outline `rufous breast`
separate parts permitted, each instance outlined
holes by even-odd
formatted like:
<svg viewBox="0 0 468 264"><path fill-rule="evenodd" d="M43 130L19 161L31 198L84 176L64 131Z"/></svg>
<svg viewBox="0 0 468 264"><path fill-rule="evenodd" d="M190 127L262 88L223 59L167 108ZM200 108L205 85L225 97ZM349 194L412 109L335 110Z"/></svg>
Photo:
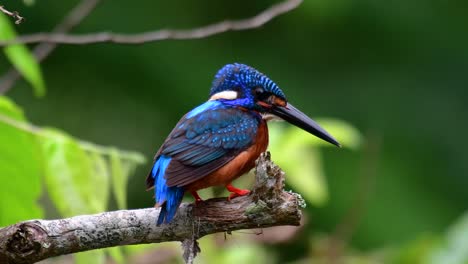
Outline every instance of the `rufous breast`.
<svg viewBox="0 0 468 264"><path fill-rule="evenodd" d="M212 173L190 184L186 188L187 191L195 191L213 186L224 186L230 183L237 178L251 170L255 165L256 159L268 148L268 128L265 120L261 120L256 137L251 146L242 152L236 157L224 166Z"/></svg>

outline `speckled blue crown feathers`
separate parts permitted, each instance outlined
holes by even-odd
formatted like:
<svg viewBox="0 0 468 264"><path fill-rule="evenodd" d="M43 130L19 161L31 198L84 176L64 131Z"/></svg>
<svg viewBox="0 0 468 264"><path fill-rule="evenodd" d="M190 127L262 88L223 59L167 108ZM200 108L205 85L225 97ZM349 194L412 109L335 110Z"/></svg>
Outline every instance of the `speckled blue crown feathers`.
<svg viewBox="0 0 468 264"><path fill-rule="evenodd" d="M211 96L217 93L228 90L233 90L233 88L238 87L251 89L255 87L261 86L264 90L272 93L282 98L286 98L282 90L270 79L265 75L260 72L254 68L244 64L236 63L228 64L219 70L216 75L211 88L210 95Z"/></svg>

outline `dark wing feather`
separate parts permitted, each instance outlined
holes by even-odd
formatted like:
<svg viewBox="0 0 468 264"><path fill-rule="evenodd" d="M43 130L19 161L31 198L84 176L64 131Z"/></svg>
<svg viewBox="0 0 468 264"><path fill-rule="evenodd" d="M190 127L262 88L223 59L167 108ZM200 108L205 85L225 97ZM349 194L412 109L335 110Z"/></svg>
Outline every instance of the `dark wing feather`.
<svg viewBox="0 0 468 264"><path fill-rule="evenodd" d="M172 159L165 173L168 186L185 186L215 171L226 164L237 156L241 152L251 146L256 136L257 131L261 118L258 114L244 111L238 108L223 105L222 103L214 103L211 101L204 104L210 104L210 107L205 107L204 111L192 116L190 112L182 118L168 137L156 155L155 159L160 155L170 156ZM154 179L147 177L147 186L150 187L154 184Z"/></svg>
<svg viewBox="0 0 468 264"><path fill-rule="evenodd" d="M223 166L233 159L237 155L226 155L202 166L189 166L185 165L179 161L175 160L171 162L170 166L166 171L166 176L168 176L167 182L168 186L185 186L201 178L210 174Z"/></svg>

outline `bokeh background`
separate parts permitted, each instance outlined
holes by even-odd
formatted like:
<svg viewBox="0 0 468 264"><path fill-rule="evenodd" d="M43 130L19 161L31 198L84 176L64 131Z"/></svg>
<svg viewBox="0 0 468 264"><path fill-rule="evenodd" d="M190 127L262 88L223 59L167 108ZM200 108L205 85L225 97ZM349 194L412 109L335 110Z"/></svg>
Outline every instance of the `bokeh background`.
<svg viewBox="0 0 468 264"><path fill-rule="evenodd" d="M61 45L41 66L47 89L46 97L35 98L28 83L20 80L6 95L23 108L29 121L37 125L57 127L81 139L104 145L139 151L147 158L147 163L139 167L128 183L128 208L140 208L152 206L151 194L145 191L144 181L153 155L179 118L193 107L205 101L215 72L226 63L241 62L255 67L269 76L284 90L291 102L313 117L327 117L342 120L359 130L363 138L362 145L358 150L327 148L319 148L328 190L328 201L321 206L310 205L305 209L307 221L299 232L278 243L253 242L270 263L308 263L313 259L328 260L330 240L343 238L341 254L352 257L341 261L371 263L425 263L432 252L450 248L450 229L461 220L468 207L468 143L465 139L468 132L468 95L467 91L468 45L466 1L431 1L307 0L296 9L254 30L229 32L198 40L164 41L140 45L99 44L93 45ZM221 20L251 17L271 5L274 1L131 1L104 1L77 28L74 33L105 31L132 33L163 28L192 28ZM77 1L38 0L29 7L18 1L7 1L9 8L20 11L27 20L15 29L21 34L48 31L75 5ZM0 72L5 72L11 64L1 55ZM234 233L233 237L252 238L252 234ZM232 250L241 250L243 242L237 242ZM181 261L177 255L165 261ZM468 257L451 263L467 263ZM467 248L461 241L455 248ZM468 232L468 228L457 232Z"/></svg>

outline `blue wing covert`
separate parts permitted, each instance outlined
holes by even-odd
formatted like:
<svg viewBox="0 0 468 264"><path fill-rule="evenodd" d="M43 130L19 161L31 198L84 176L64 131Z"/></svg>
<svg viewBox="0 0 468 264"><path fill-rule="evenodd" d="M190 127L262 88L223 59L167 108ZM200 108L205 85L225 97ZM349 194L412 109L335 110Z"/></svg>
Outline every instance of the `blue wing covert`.
<svg viewBox="0 0 468 264"><path fill-rule="evenodd" d="M241 109L228 106L217 101L209 101L193 110L184 116L175 127L156 155L155 161L162 155L172 158L165 172L165 176L167 187L178 186L185 186L207 175L226 164L234 158L242 151L246 149L253 143L261 118L260 114L244 111ZM146 181L149 188L154 185L154 179L150 174Z"/></svg>

